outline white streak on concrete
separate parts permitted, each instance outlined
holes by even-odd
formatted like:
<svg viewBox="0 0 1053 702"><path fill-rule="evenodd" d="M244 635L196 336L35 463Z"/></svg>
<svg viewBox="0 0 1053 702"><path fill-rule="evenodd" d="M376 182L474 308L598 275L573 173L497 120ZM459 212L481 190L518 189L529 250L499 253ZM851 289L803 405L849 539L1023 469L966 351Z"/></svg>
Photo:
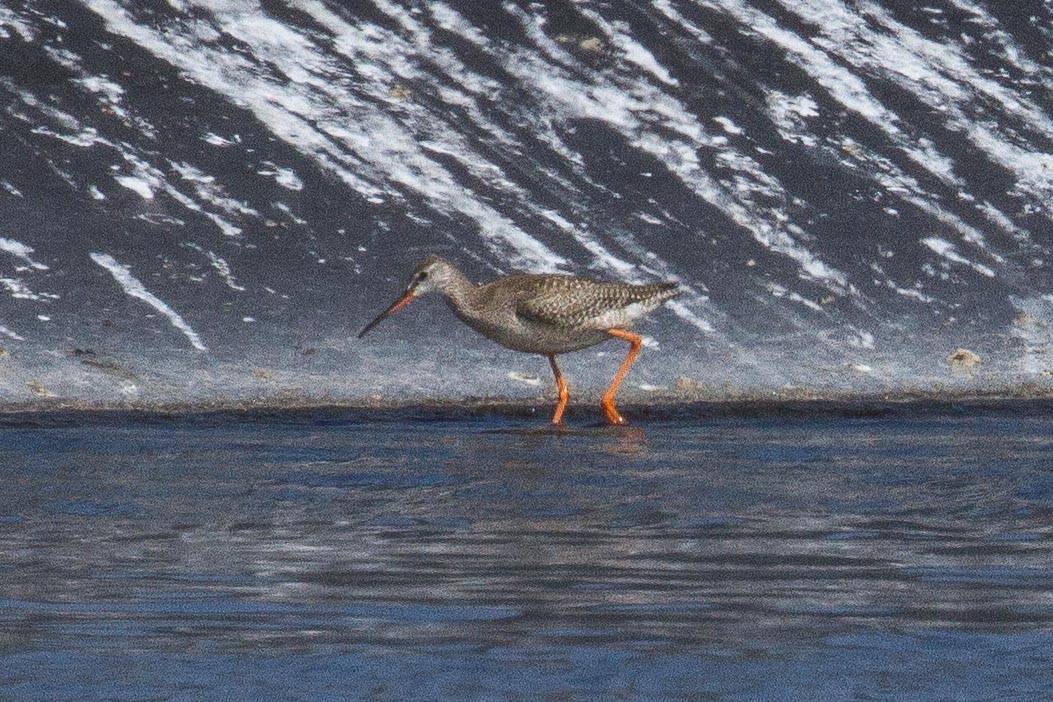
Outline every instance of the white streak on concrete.
<svg viewBox="0 0 1053 702"><path fill-rule="evenodd" d="M219 273L229 287L237 291L244 291L245 287L239 285L233 275L229 263L212 251L206 251L207 255L211 264Z"/></svg>
<svg viewBox="0 0 1053 702"><path fill-rule="evenodd" d="M91 253L90 257L95 263L104 268L111 274L127 295L142 300L167 317L172 324L186 336L194 348L201 351L208 351L206 347L196 332L185 322L181 316L160 299L148 291L142 283L130 273L129 267L122 264L108 254L96 253Z"/></svg>
<svg viewBox="0 0 1053 702"><path fill-rule="evenodd" d="M230 146L235 143L211 132L208 132L203 138L203 140L212 145L219 146Z"/></svg>
<svg viewBox="0 0 1053 702"><path fill-rule="evenodd" d="M688 307L684 302L674 300L666 303L666 306L678 316L702 331L708 333L713 333L715 330L712 324L707 320L701 317Z"/></svg>
<svg viewBox="0 0 1053 702"><path fill-rule="evenodd" d="M115 176L115 180L124 187L135 192L145 199L153 199L154 195L153 189L145 179L133 176Z"/></svg>
<svg viewBox="0 0 1053 702"><path fill-rule="evenodd" d="M258 175L270 176L274 176L276 182L283 187L293 191L298 191L302 190L304 186L303 182L292 168L281 167L267 161L266 168L257 171Z"/></svg>
<svg viewBox="0 0 1053 702"><path fill-rule="evenodd" d="M958 253L955 246L950 242L938 237L929 237L921 240L921 243L945 259L952 262L970 267L985 276L994 278L995 274L991 268L970 260Z"/></svg>
<svg viewBox="0 0 1053 702"><path fill-rule="evenodd" d="M718 116L713 118L713 121L720 125L722 129L729 134L734 135L739 135L743 134L743 129L734 123L734 121L725 116Z"/></svg>
<svg viewBox="0 0 1053 702"><path fill-rule="evenodd" d="M0 249L17 257L25 262L34 269L41 270L49 270L48 266L34 260L30 255L35 249L12 239L0 237Z"/></svg>
<svg viewBox="0 0 1053 702"><path fill-rule="evenodd" d="M600 14L589 9L584 5L578 5L576 9L592 20L595 25L604 33L611 44L620 49L627 61L636 65L665 84L674 87L679 86L679 82L657 61L651 52L633 38L631 28L623 22L609 22Z"/></svg>
<svg viewBox="0 0 1053 702"><path fill-rule="evenodd" d="M40 135L47 136L63 141L72 145L84 148L90 147L100 142L97 132L94 128L86 128L75 134L68 134L57 132L46 127L37 127L32 130L32 133Z"/></svg>
<svg viewBox="0 0 1053 702"><path fill-rule="evenodd" d="M37 293L33 291L19 278L13 278L6 276L0 276L0 286L6 288L13 298L37 301L44 301L54 299L59 299L59 295L48 293Z"/></svg>
<svg viewBox="0 0 1053 702"><path fill-rule="evenodd" d="M36 30L13 11L4 7L0 6L0 38L8 38L10 35L5 28L9 27L15 30L25 42L33 42L36 38Z"/></svg>

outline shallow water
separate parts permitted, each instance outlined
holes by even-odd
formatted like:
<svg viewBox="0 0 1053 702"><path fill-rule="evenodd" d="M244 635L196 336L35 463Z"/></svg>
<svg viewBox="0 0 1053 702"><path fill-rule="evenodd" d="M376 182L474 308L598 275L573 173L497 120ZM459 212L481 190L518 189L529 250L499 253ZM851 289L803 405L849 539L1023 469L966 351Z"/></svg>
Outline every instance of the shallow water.
<svg viewBox="0 0 1053 702"><path fill-rule="evenodd" d="M1002 406L811 412L690 412L645 418L628 428L581 427L560 433L536 428L544 419L407 413L373 421L355 412L165 418L75 414L4 418L0 432L4 487L0 501L0 698L14 700L491 700L734 699L911 700L1050 699L1053 693L1053 410L1046 405L1022 403Z"/></svg>

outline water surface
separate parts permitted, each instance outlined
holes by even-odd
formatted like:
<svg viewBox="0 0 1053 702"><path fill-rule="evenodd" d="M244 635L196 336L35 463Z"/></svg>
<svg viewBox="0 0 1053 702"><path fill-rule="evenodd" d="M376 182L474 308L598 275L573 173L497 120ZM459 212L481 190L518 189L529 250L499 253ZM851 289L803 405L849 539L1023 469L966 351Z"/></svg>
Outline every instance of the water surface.
<svg viewBox="0 0 1053 702"><path fill-rule="evenodd" d="M628 429L580 426L560 433L539 428L540 418L405 413L375 418L353 411L173 417L71 414L6 417L0 430L0 698L14 700L731 700L914 700L1047 699L1053 696L1053 413L1047 405L1023 403L992 406L788 412L682 412L644 418Z"/></svg>

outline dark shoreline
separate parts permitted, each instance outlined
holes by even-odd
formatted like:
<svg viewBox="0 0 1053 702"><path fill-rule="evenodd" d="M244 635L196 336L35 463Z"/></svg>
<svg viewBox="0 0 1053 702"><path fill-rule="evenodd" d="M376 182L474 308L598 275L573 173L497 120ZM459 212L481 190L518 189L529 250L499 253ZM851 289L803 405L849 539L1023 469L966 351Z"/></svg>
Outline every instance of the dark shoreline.
<svg viewBox="0 0 1053 702"><path fill-rule="evenodd" d="M483 418L526 419L539 422L549 419L552 403L467 398L461 401L439 400L398 403L358 402L249 402L182 403L122 406L51 402L0 406L0 427L139 423L150 424L178 421L208 422L248 421L370 423L451 421ZM1053 396L1029 397L964 394L956 395L864 396L802 399L762 398L683 401L631 402L619 403L619 407L632 423L651 421L682 421L724 418L813 418L828 417L868 419L941 415L993 415L1022 416L1053 413ZM568 408L568 425L602 424L602 415L595 403L586 401Z"/></svg>

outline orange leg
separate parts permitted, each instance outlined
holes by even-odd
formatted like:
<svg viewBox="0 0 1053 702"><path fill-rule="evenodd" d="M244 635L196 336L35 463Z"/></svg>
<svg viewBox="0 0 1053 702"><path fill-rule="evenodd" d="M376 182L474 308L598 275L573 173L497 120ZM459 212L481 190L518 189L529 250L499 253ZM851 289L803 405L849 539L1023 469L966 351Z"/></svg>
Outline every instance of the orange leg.
<svg viewBox="0 0 1053 702"><path fill-rule="evenodd" d="M556 380L559 398L552 421L552 425L562 425L562 416L567 403L569 399L569 392L568 387L557 365L555 355L549 354L548 358Z"/></svg>
<svg viewBox="0 0 1053 702"><path fill-rule="evenodd" d="M614 404L614 397L621 383L640 351L642 339L639 335L620 329L610 329L607 333L630 342L630 349L607 391L600 402L609 423L613 425L623 425L628 423L618 412Z"/></svg>

